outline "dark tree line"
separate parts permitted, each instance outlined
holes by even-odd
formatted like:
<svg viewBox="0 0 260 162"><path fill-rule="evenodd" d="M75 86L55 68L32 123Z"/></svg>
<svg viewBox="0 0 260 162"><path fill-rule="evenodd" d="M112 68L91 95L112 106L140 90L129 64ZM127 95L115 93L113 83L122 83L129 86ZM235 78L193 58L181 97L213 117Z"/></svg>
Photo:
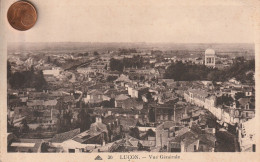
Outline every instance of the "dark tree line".
<svg viewBox="0 0 260 162"><path fill-rule="evenodd" d="M164 77L167 79L173 79L177 81L189 81L202 80L206 80L209 73L215 70L207 67L203 65L190 64L188 63L185 64L180 61L179 61L175 63L174 63L167 68Z"/></svg>
<svg viewBox="0 0 260 162"><path fill-rule="evenodd" d="M124 54L125 55L126 54L137 53L137 50L133 48L129 48L131 49L119 49L119 54Z"/></svg>
<svg viewBox="0 0 260 162"><path fill-rule="evenodd" d="M30 70L25 71L17 72L12 73L10 64L8 61L7 68L7 72L8 82L12 88L18 89L21 88L34 88L39 91L40 91L46 88L47 87L47 83L45 79L44 80L43 72L41 71L36 72L34 69L33 65Z"/></svg>
<svg viewBox="0 0 260 162"><path fill-rule="evenodd" d="M116 59L112 58L110 61L110 67L112 71L118 71L122 72L125 66L125 68L128 68L132 67L135 68L140 68L144 66L144 60L141 56L137 55L138 56L133 56L133 58L124 58L121 60Z"/></svg>
<svg viewBox="0 0 260 162"><path fill-rule="evenodd" d="M224 105L231 106L229 105L233 104L234 100L231 96L219 96L221 97L217 97L217 105Z"/></svg>
<svg viewBox="0 0 260 162"><path fill-rule="evenodd" d="M92 123L94 122L90 115L85 109L81 109L80 113L78 115L79 123L80 131L82 132L89 129Z"/></svg>
<svg viewBox="0 0 260 162"><path fill-rule="evenodd" d="M87 109L81 108L81 109L78 114L77 119L76 121L72 121L73 116L73 112L72 111L68 109L68 104L65 103L62 98L60 99L59 99L57 104L56 107L58 109L57 120L58 118L57 125L57 132L60 133L72 130L73 129L80 128L81 133L82 132L89 129L91 124L94 122Z"/></svg>
<svg viewBox="0 0 260 162"><path fill-rule="evenodd" d="M164 77L167 79L173 79L177 81L191 81L202 80L221 81L225 81L229 79L234 77L235 78L243 83L248 82L252 83L254 82L253 77L253 73L247 73L250 71L255 71L255 60L245 60L244 57L238 57L233 60L233 64L229 67L221 70L208 67L204 65L198 65L190 63L185 64L179 61L174 63L167 68Z"/></svg>
<svg viewBox="0 0 260 162"><path fill-rule="evenodd" d="M72 117L73 116L71 111L69 110L68 109L68 105L64 103L62 98L60 99L59 99L57 104L56 107L58 109L57 118L58 119L57 122L57 131L58 133L62 133L68 131L72 129L72 125L71 121Z"/></svg>

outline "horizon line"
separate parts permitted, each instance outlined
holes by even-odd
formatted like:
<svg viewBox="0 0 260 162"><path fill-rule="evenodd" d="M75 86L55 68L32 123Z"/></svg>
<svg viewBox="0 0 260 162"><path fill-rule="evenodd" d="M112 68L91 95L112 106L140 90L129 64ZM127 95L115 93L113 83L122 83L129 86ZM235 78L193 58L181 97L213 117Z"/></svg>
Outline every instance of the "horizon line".
<svg viewBox="0 0 260 162"><path fill-rule="evenodd" d="M58 41L46 42L42 41L44 42L7 42L7 44L12 43L121 43L138 44L255 44L255 42L144 42L146 41L142 42L141 41L139 42L132 42L116 41L107 42L99 41L101 42L97 41Z"/></svg>

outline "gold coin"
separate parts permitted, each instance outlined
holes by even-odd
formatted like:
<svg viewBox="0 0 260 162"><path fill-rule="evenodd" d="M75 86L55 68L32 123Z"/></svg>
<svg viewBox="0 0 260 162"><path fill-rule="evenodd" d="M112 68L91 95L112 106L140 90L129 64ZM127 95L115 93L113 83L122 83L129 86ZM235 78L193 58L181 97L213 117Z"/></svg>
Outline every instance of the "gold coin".
<svg viewBox="0 0 260 162"><path fill-rule="evenodd" d="M7 18L9 22L12 27L18 30L23 31L27 30L33 27L36 22L37 18L37 13L35 8L31 3L24 1L18 1L14 3L13 3L8 10L7 14Z"/></svg>

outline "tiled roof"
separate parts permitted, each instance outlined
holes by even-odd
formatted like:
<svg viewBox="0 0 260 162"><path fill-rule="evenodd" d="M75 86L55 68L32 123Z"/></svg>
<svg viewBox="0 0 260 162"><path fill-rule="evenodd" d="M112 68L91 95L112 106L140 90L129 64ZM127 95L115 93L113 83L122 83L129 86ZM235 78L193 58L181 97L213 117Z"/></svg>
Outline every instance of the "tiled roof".
<svg viewBox="0 0 260 162"><path fill-rule="evenodd" d="M121 95L116 96L115 100L125 100L129 98L128 96L124 94L119 94Z"/></svg>
<svg viewBox="0 0 260 162"><path fill-rule="evenodd" d="M182 142L180 141L184 142L185 146L188 146L194 142L199 139L197 134L196 134L191 131L190 131L188 132L187 132L184 134L180 136L175 137L172 141L173 142Z"/></svg>
<svg viewBox="0 0 260 162"><path fill-rule="evenodd" d="M143 102L139 101L135 101L137 100L133 98L129 98L123 101L123 108L129 109L130 108L142 109L143 107Z"/></svg>
<svg viewBox="0 0 260 162"><path fill-rule="evenodd" d="M55 135L50 141L54 143L61 143L67 140L71 139L80 133L80 128L78 128L70 131L58 134Z"/></svg>
<svg viewBox="0 0 260 162"><path fill-rule="evenodd" d="M84 143L91 138L101 134L101 132L96 132L88 130L84 132L83 132L80 134L74 137L73 140L80 143Z"/></svg>
<svg viewBox="0 0 260 162"><path fill-rule="evenodd" d="M92 90L88 92L87 93L87 94L94 95L102 95L104 93L98 90L94 89L95 90Z"/></svg>
<svg viewBox="0 0 260 162"><path fill-rule="evenodd" d="M159 125L159 127L158 125L156 129L168 129L174 126L179 125L173 121L165 121L165 122Z"/></svg>
<svg viewBox="0 0 260 162"><path fill-rule="evenodd" d="M203 134L199 136L200 142L202 142L208 145L209 146L214 148L216 139L213 135L209 134Z"/></svg>

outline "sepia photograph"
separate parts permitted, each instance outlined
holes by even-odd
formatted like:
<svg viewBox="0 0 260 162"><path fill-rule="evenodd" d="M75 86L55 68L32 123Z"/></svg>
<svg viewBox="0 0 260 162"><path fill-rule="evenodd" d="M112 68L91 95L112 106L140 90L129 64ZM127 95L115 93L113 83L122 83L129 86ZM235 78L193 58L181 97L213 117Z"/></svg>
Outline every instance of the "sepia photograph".
<svg viewBox="0 0 260 162"><path fill-rule="evenodd" d="M8 82L8 126L8 152L128 152L132 151L165 152L226 152L255 151L255 134L254 130L255 102L255 57L253 44L178 44L114 43L15 43L8 46L7 78Z"/></svg>
<svg viewBox="0 0 260 162"><path fill-rule="evenodd" d="M6 105L4 113L6 126L5 147L7 154L16 153L60 153L97 154L93 160L106 160L113 159L113 154L105 157L102 153L123 153L117 160L131 160L180 159L181 153L190 152L210 153L239 152L256 152L257 135L256 104L256 50L254 22L255 7L242 1L199 2L195 3L190 1L186 3L178 1L178 5L168 1L161 3L151 3L147 1L140 3L118 0L109 2L99 1L84 1L72 2L52 1L51 5L46 2L34 0L28 1L30 10L34 15L30 21L30 16L23 17L25 8L15 9L14 1L10 0L6 8L10 14L6 20L6 59L0 61L7 68L3 70L6 74L5 101ZM144 153L146 157L139 155L134 153Z"/></svg>

